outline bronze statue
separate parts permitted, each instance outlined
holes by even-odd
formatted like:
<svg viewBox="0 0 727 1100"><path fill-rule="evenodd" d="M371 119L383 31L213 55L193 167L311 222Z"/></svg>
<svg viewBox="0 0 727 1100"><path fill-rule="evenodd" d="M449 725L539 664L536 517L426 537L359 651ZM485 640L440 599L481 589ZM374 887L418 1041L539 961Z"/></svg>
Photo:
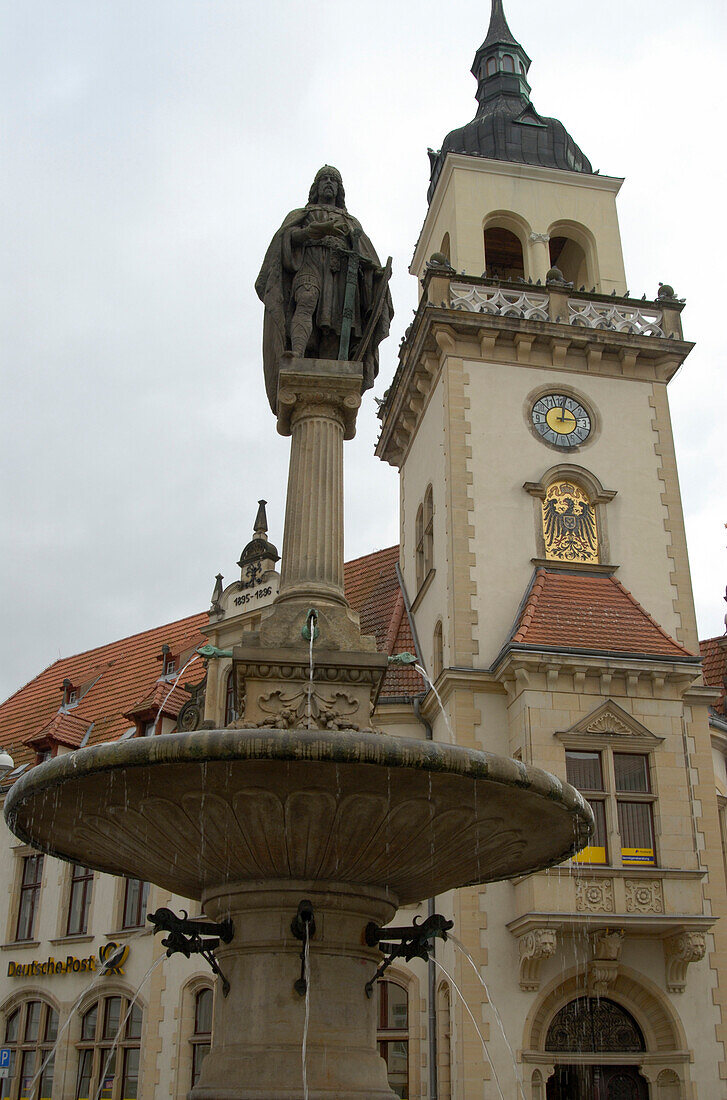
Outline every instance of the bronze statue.
<svg viewBox="0 0 727 1100"><path fill-rule="evenodd" d="M269 245L255 288L264 305L263 356L266 389L271 408L276 413L278 376L281 358L286 353L295 357L361 361L363 368L363 391L372 387L378 371L378 345L388 334L393 307L388 285L390 262L382 270L375 249L358 221L347 212L341 174L331 166L320 168L310 189L308 205L289 214Z"/></svg>

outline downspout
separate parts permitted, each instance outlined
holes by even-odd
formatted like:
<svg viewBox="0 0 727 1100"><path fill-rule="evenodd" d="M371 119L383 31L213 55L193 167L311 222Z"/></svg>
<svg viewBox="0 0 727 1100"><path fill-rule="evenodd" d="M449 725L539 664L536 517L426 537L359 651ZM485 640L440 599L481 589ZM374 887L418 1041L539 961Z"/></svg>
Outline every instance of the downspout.
<svg viewBox="0 0 727 1100"><path fill-rule="evenodd" d="M438 1100L438 1056L436 994L436 965L434 959L436 939L432 943L431 954L427 961L428 995L428 1050L429 1072L429 1100ZM403 598L405 609L413 640L416 655L421 668L425 667L410 603L403 576L398 561L395 568L397 578ZM431 723L424 717L421 708L422 696L416 696L413 701L414 715L424 728L426 740L433 740L433 731ZM430 917L435 913L435 899L430 897L427 901L427 912Z"/></svg>

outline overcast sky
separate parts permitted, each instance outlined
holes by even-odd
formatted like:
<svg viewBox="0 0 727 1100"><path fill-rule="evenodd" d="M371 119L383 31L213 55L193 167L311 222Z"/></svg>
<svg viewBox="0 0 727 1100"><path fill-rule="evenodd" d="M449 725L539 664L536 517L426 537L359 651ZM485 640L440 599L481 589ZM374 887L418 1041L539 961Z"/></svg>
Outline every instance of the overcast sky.
<svg viewBox="0 0 727 1100"><path fill-rule="evenodd" d="M260 351L262 308L252 289L267 243L287 211L304 203L312 177L322 162L334 163L343 173L349 209L362 221L382 257L393 254L396 321L382 352L378 396L392 380L400 338L416 300L416 283L406 272L426 209L427 146L439 147L446 133L473 116L475 83L468 69L490 21L488 0L267 1L231 0L2 0L0 4L2 359L2 598L6 625L0 696L5 697L55 659L207 608L216 571L234 580L239 552L249 538L259 496L269 500L270 538L280 546L289 441L278 436L264 397ZM685 335L699 343L670 390L701 636L722 634L726 575L724 277L725 142L722 113L726 27L724 0L505 0L510 26L533 59L530 77L536 109L559 118L603 174L627 176L618 204L630 292L654 297L660 279L686 298ZM357 438L346 447L347 559L397 541L397 473L372 456L378 425L370 395L362 408Z"/></svg>

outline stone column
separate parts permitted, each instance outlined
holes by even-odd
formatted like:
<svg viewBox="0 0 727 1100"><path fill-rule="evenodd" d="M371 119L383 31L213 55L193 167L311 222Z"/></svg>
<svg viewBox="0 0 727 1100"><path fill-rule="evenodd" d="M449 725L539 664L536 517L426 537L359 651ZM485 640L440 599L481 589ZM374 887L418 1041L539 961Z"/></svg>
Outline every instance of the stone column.
<svg viewBox="0 0 727 1100"><path fill-rule="evenodd" d="M323 645L323 619L331 648L361 648L357 616L352 613L344 596L343 497L343 442L354 437L357 412L361 402L362 368L360 363L287 357L280 369L277 405L279 434L291 436L291 445L280 588L277 600L261 631L265 645L294 645L300 643L300 626L312 606L322 615L319 628Z"/></svg>
<svg viewBox="0 0 727 1100"><path fill-rule="evenodd" d="M312 902L316 930L310 941L310 1009L307 1042L307 1080L310 1100L394 1100L376 1042L376 996L366 996L365 986L380 962L380 953L364 944L364 929L370 920L383 925L393 918L398 902L384 890L324 882L272 882L232 885L209 891L203 899L204 910L216 921L230 916L236 929L232 942L216 951L220 966L231 984L227 999L217 985L212 1047L204 1062L199 1082L189 1095L189 1100L300 1100L303 1094L302 1045L306 999L293 987L300 976L302 942L294 936L290 926L301 900Z"/></svg>

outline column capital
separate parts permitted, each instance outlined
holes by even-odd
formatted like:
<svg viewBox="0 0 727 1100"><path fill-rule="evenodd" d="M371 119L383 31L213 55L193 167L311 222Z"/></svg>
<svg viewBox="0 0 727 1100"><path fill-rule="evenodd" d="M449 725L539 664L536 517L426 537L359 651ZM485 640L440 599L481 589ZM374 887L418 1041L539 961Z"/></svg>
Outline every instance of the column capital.
<svg viewBox="0 0 727 1100"><path fill-rule="evenodd" d="M352 439L355 434L356 417L360 406L363 375L363 365L357 362L298 358L286 355L281 361L278 386L277 407L277 429L282 436L292 435L294 423L303 417L321 415L337 420L343 427L344 439Z"/></svg>

